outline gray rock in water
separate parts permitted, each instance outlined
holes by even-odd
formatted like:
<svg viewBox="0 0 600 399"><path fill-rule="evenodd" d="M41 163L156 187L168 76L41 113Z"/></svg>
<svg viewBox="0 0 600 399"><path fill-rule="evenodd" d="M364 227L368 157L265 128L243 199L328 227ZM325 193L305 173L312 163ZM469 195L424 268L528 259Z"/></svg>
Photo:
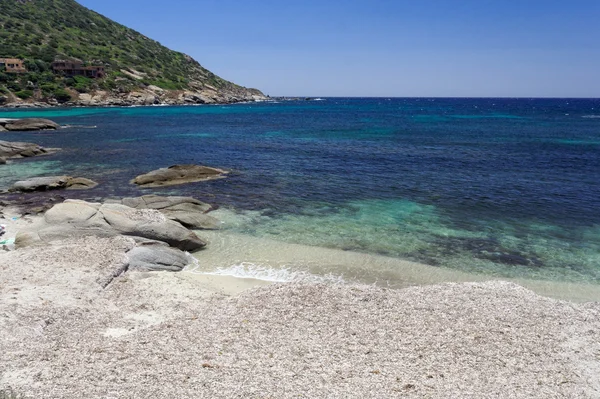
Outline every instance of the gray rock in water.
<svg viewBox="0 0 600 399"><path fill-rule="evenodd" d="M168 209L172 209L179 206L186 207L184 208L176 208L180 210L187 210L195 212L200 212L204 213L212 209L212 206L191 197L175 196L143 195L145 196L130 198L124 198L122 201L123 204L130 207L140 209L155 209L159 210Z"/></svg>
<svg viewBox="0 0 600 399"><path fill-rule="evenodd" d="M181 271L186 265L190 264L190 260L186 254L179 250L167 247L155 245L149 245L134 248L127 253L129 260L129 270L144 271L171 271L176 272Z"/></svg>
<svg viewBox="0 0 600 399"><path fill-rule="evenodd" d="M99 184L89 179L80 177L75 177L77 178L70 178L67 187L68 190L81 190L90 189L95 187Z"/></svg>
<svg viewBox="0 0 600 399"><path fill-rule="evenodd" d="M5 129L9 131L24 131L47 130L56 130L61 126L52 121L47 119L37 118L27 118L25 119L19 119L8 121L4 126Z"/></svg>
<svg viewBox="0 0 600 399"><path fill-rule="evenodd" d="M38 145L33 143L17 142L0 141L0 157L7 158L19 158L37 156L50 154L58 149L47 149Z"/></svg>
<svg viewBox="0 0 600 399"><path fill-rule="evenodd" d="M147 195L146 196L131 198L125 198L121 201L124 205L139 209L155 209L160 211L168 218L182 224L183 226L194 229L218 229L221 223L218 219L205 214L212 209L211 205L202 202L191 197Z"/></svg>
<svg viewBox="0 0 600 399"><path fill-rule="evenodd" d="M162 213L171 220L181 223L185 227L193 229L203 229L207 230L220 229L221 221L216 218L206 214L186 212L187 211L174 211L166 210Z"/></svg>
<svg viewBox="0 0 600 399"><path fill-rule="evenodd" d="M69 178L68 176L50 176L48 177L39 177L17 182L8 190L12 192L17 191L23 192L38 191L44 191L56 189L65 189Z"/></svg>
<svg viewBox="0 0 600 399"><path fill-rule="evenodd" d="M142 209L138 210L119 204L101 204L75 200L68 200L49 209L44 216L45 226L40 227L37 231L24 234L17 240L17 246L28 246L37 243L45 243L64 238L91 235L105 237L120 235L139 237L143 239L160 241L185 251L195 251L204 247L207 244L194 233L175 221L169 220L157 210Z"/></svg>
<svg viewBox="0 0 600 399"><path fill-rule="evenodd" d="M141 187L156 187L176 185L222 178L227 172L220 169L198 165L175 165L167 168L162 168L136 177L130 182Z"/></svg>
<svg viewBox="0 0 600 399"><path fill-rule="evenodd" d="M16 182L9 190L11 192L21 192L44 191L60 189L76 190L89 189L96 187L98 184L91 180L84 178L75 178L68 176L50 176L46 177L38 177Z"/></svg>

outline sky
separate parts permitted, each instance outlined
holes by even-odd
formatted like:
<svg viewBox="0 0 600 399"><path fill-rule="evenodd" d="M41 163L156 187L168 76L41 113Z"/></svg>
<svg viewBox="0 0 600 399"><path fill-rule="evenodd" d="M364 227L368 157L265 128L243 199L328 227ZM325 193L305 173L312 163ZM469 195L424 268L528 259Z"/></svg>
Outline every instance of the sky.
<svg viewBox="0 0 600 399"><path fill-rule="evenodd" d="M137 31L172 49L188 54L217 75L247 87L255 87L272 96L477 97L600 97L600 0L180 0L76 0L81 4Z"/></svg>

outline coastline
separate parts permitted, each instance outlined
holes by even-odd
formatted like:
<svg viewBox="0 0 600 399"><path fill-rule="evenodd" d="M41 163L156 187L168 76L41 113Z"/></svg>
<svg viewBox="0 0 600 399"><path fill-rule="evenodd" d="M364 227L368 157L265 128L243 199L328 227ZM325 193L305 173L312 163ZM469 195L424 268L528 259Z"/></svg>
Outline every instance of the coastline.
<svg viewBox="0 0 600 399"><path fill-rule="evenodd" d="M368 397L482 397L494 392L501 398L543 398L551 396L599 398L600 346L600 303L577 304L543 297L510 281L444 282L445 273L429 274L427 284L414 286L426 266L404 262L408 288L388 289L354 282L331 283L304 281L278 283L185 271L178 273L128 271L119 275L114 274L122 257L123 238L84 237L0 253L0 352L0 389L26 398L49 397L73 398L100 397L138 398L152 394L160 396L232 398L271 395L278 397L326 397L333 393L349 398ZM231 249L220 257L222 265L239 258L254 262L274 254L258 251L240 236L202 231L214 245L196 255L199 263L215 263L225 245ZM341 263L368 260L385 263L392 260L344 251L311 248L306 255L309 262L320 260L324 252ZM14 210L4 209L9 239L18 229L34 229L40 216L16 217ZM267 246L294 259L306 247L274 242ZM244 241L245 252L239 253L238 241Z"/></svg>

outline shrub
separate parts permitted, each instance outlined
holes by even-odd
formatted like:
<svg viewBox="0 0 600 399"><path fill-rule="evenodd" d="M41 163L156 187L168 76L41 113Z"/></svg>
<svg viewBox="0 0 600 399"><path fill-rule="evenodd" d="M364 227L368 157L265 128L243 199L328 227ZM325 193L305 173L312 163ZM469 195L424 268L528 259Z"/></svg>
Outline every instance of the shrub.
<svg viewBox="0 0 600 399"><path fill-rule="evenodd" d="M34 93L33 92L32 90L22 90L15 93L16 96L24 100L32 97Z"/></svg>
<svg viewBox="0 0 600 399"><path fill-rule="evenodd" d="M40 89L45 93L49 94L50 93L54 93L57 89L58 91L59 87L57 84L53 83L44 83L40 85Z"/></svg>
<svg viewBox="0 0 600 399"><path fill-rule="evenodd" d="M55 90L53 94L55 99L59 102L61 103L69 101L71 101L72 98L69 92L63 89L59 89L61 88Z"/></svg>
<svg viewBox="0 0 600 399"><path fill-rule="evenodd" d="M18 91L24 88L25 87L21 86L20 82L16 81L10 81L6 83L6 86L12 91Z"/></svg>

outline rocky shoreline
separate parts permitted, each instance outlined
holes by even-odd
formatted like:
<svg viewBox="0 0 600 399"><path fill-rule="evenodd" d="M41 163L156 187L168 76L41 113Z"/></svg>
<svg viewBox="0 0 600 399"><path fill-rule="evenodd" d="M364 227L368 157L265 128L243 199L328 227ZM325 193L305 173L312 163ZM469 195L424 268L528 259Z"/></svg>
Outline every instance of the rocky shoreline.
<svg viewBox="0 0 600 399"><path fill-rule="evenodd" d="M217 104L231 104L243 102L254 102L267 101L269 97L254 89L243 89L228 91L220 91L216 89L206 88L200 91L182 90L165 90L155 86L148 86L147 88L125 93L117 93L100 90L88 93L71 92L72 100L65 102L59 102L54 99L49 99L42 101L33 99L29 100L23 100L11 94L2 97L0 107L9 108L40 108L63 107L104 107L115 106L184 105Z"/></svg>

